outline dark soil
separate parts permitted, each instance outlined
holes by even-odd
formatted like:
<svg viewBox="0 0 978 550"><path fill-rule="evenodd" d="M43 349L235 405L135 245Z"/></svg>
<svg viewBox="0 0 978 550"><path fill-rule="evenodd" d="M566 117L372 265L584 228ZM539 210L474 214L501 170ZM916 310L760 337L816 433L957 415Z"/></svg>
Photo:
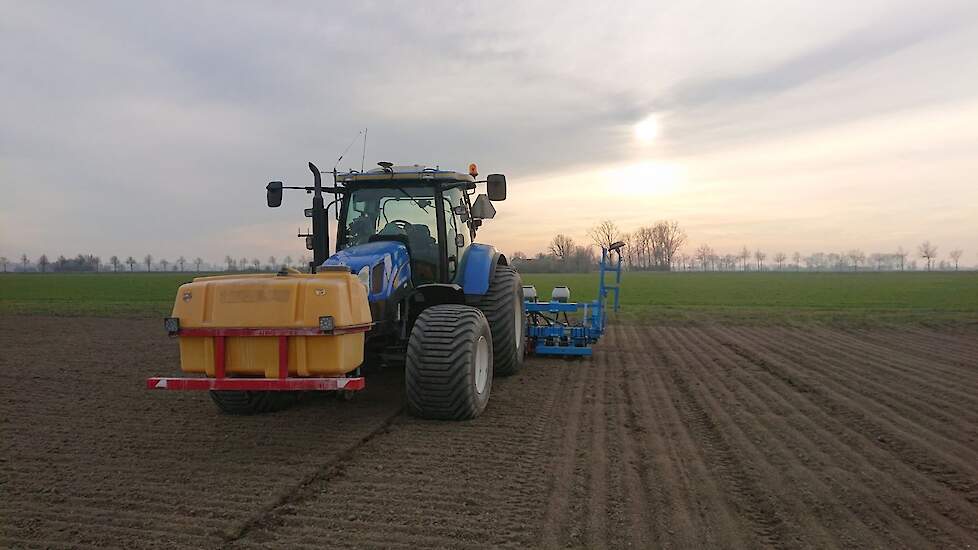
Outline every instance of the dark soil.
<svg viewBox="0 0 978 550"><path fill-rule="evenodd" d="M531 359L518 376L494 381L492 400L482 418L466 422L423 421L405 415L402 373L391 369L368 376L368 389L351 402L313 395L288 411L257 417L222 416L204 393L146 391L144 377L177 373L177 344L163 335L160 321L0 316L0 547L29 547L547 547L978 547L978 333L972 329L801 329L725 326L614 326L590 360Z"/></svg>

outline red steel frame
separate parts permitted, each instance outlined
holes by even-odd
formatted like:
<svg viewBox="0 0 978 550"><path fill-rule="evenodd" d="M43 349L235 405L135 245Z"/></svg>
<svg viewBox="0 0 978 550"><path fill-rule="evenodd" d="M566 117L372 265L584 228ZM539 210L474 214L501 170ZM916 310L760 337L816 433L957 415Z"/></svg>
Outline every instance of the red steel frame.
<svg viewBox="0 0 978 550"><path fill-rule="evenodd" d="M189 378L153 377L147 379L147 389L166 390L308 391L358 391L365 388L365 380L362 376L352 377L332 377L304 378L288 376L288 338L292 336L329 336L362 332L368 331L373 324L373 323L338 327L328 333L316 328L196 328L180 329L175 335L182 336L214 337L214 355L215 377L197 377ZM225 370L225 338L235 336L262 337L276 337L278 341L279 361L278 378L227 378Z"/></svg>

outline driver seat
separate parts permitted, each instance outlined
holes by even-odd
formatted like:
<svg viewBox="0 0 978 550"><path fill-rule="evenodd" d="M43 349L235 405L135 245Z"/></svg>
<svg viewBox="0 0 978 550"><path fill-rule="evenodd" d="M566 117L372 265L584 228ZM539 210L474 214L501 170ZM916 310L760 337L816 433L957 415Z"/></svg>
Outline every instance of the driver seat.
<svg viewBox="0 0 978 550"><path fill-rule="evenodd" d="M424 224L412 224L406 228L407 236L409 242L410 248L416 262L427 264L437 273L438 259L439 256L436 241L431 235L429 227Z"/></svg>

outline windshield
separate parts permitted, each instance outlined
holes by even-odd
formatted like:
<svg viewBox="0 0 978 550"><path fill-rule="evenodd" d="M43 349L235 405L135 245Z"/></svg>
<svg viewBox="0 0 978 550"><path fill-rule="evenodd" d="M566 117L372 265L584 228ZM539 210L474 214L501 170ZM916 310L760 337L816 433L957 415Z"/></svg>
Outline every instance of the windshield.
<svg viewBox="0 0 978 550"><path fill-rule="evenodd" d="M351 192L344 224L344 248L368 243L374 235L387 236L395 239L399 236L406 240L411 254L415 281L433 282L437 276L438 257L436 207L433 187L405 187L400 188L360 189Z"/></svg>

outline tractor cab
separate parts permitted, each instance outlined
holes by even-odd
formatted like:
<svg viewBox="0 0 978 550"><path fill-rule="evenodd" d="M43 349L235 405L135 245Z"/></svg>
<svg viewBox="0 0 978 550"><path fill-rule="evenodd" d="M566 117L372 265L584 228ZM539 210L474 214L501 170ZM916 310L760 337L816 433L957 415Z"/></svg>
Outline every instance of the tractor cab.
<svg viewBox="0 0 978 550"><path fill-rule="evenodd" d="M479 218L474 218L468 192L476 188L473 175L414 166L387 166L364 173L337 174L336 180L344 189L338 214L337 252L377 242L399 242L405 246L410 257L411 281L416 285L449 282L456 276L460 261L475 235Z"/></svg>

